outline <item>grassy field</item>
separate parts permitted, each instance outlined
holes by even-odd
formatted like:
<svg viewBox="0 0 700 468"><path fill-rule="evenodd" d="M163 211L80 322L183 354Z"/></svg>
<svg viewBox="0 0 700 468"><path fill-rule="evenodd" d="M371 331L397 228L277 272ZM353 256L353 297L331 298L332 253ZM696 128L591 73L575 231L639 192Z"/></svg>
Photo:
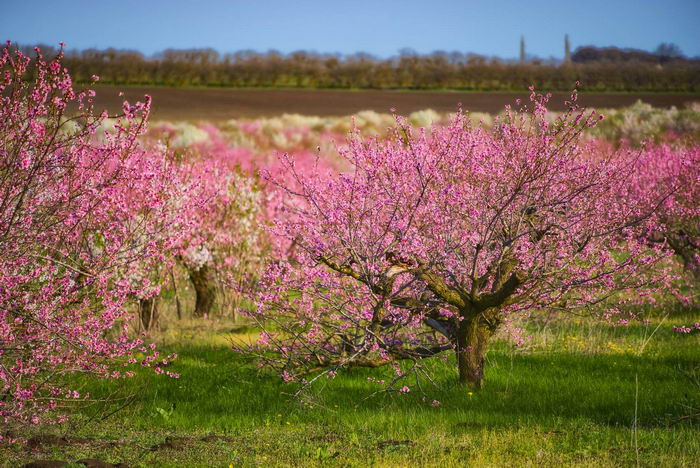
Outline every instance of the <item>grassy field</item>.
<svg viewBox="0 0 700 468"><path fill-rule="evenodd" d="M16 434L17 442L0 447L0 458L6 466L17 466L32 460L75 460L91 457L132 466L590 466L698 466L700 458L700 421L682 417L700 408L700 391L686 373L700 367L700 334L682 335L672 332L671 325L700 320L698 309L666 317L654 316L650 324L615 327L589 321L570 320L555 326L540 324L529 329L533 337L526 349L515 349L504 341L497 342L489 354L485 389L471 395L456 386L452 360L434 360L429 364L439 388L425 385L423 395L414 384L407 395L385 393L366 399L377 387L366 378L389 376L389 370L356 370L319 383L306 399L289 398L295 387L265 373L229 349L231 340L245 341L254 336L255 330L222 322L190 322L162 331L159 339L163 352L177 352L180 357L169 369L183 375L178 381L141 370L134 379L123 381L84 381L84 386L95 397L120 399L86 408L68 424L34 428L32 433Z"/></svg>

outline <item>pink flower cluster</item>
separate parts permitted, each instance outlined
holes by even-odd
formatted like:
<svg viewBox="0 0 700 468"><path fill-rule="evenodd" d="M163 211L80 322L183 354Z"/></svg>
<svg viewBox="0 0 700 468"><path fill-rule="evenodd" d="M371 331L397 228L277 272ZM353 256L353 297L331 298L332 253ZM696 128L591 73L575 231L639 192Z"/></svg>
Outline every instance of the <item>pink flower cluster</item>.
<svg viewBox="0 0 700 468"><path fill-rule="evenodd" d="M283 157L285 180L268 173L267 179L286 193L275 221L274 234L297 246L295 262L276 262L267 269L253 316L267 332L269 347L278 354L261 356L268 365L289 376L353 366L376 367L400 360L418 361L448 351L457 352L462 382L480 383L489 339L517 318L542 310L586 310L603 302L610 303L608 315L620 321L619 308L651 303L658 291L673 291L674 267L669 260L671 225L687 218L697 227L697 148L675 151L663 147L606 154L582 137L583 131L596 125L601 116L579 109L574 92L567 112L553 121L547 117L547 97L532 92L529 111L507 111L491 131L473 127L465 114L458 113L447 126L416 130L399 116L388 138L365 137L358 130L340 152L350 169L302 173ZM649 241L657 231L667 237L659 243Z"/></svg>
<svg viewBox="0 0 700 468"><path fill-rule="evenodd" d="M61 66L62 54L47 62L38 52L31 80L28 56L12 51L9 42L0 53L0 223L0 393L0 420L39 422L43 413L89 396L61 386L62 376L73 373L87 373L111 379L131 375L114 369L115 365L129 366L140 352L145 366L157 365L157 352L127 335L128 300L133 297L149 297L159 290L148 278L150 270L168 259L188 224L177 209L179 200L189 200L192 187L180 182L165 152L147 150L137 142L144 131L151 100L125 105L112 128L98 138L97 133L107 114L95 115L91 103L93 92L74 92L69 73ZM68 114L69 104L78 114Z"/></svg>
<svg viewBox="0 0 700 468"><path fill-rule="evenodd" d="M693 332L700 331L700 322L696 322L689 326L674 326L673 329L675 332L680 333L688 334Z"/></svg>
<svg viewBox="0 0 700 468"><path fill-rule="evenodd" d="M641 150L637 160L638 169L627 188L626 198L644 199L649 206L655 210L656 223L646 234L647 240L653 244L665 244L676 256L686 271L688 280L696 285L700 282L700 202L700 146L674 147L667 145L653 146L649 145ZM681 297L685 302L690 299Z"/></svg>
<svg viewBox="0 0 700 468"><path fill-rule="evenodd" d="M254 173L263 168L283 178L285 169L267 147L265 154L231 144L214 126L186 127L189 132L181 142L174 141L172 130L165 125L147 133L150 98L142 103L124 103L121 116L94 113L92 106L94 91L75 92L69 73L62 65L63 54L46 61L37 48L34 62L7 44L1 54L0 165L0 322L0 392L0 417L7 421L39 421L41 414L75 400L76 393L59 385L63 375L79 372L111 378L128 377L134 373L114 368L138 364L174 378L180 375L164 369L172 358L164 359L140 338L129 338L129 321L134 301L146 301L159 295L168 268L180 260L192 274L204 269L214 270L219 285L243 290L259 268L270 242L263 228L268 217L276 214L283 200L275 189L260 184ZM309 131L301 128L284 134L297 153L286 158L307 173L318 166L318 157L306 149ZM267 138L275 135L253 135L255 128L247 128L249 138ZM291 245L278 244L286 252Z"/></svg>

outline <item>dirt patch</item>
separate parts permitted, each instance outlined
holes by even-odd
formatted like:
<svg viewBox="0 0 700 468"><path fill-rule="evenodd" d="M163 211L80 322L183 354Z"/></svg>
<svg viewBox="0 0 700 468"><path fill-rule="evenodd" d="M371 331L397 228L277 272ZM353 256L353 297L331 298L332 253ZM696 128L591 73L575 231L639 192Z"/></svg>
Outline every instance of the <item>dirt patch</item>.
<svg viewBox="0 0 700 468"><path fill-rule="evenodd" d="M68 462L56 460L39 460L37 461L30 462L24 465L23 464L23 468L59 468L67 466Z"/></svg>
<svg viewBox="0 0 700 468"><path fill-rule="evenodd" d="M125 468L128 466L121 463L113 464L100 459L92 458L88 458L79 460L74 463L82 465L88 468ZM23 465L23 468L59 468L67 466L69 462L56 460L37 460Z"/></svg>
<svg viewBox="0 0 700 468"><path fill-rule="evenodd" d="M86 466L88 468L126 468L127 465L120 463L114 464L104 461L100 459L92 458L82 459L77 461L76 463Z"/></svg>
<svg viewBox="0 0 700 468"><path fill-rule="evenodd" d="M366 91L252 89L191 89L177 88L97 86L96 107L101 110L105 108L112 112L120 112L124 98L133 102L148 94L153 97L152 118L156 120L199 120L220 121L236 118L251 118L275 116L285 113L325 116L347 116L362 110L372 110L386 114L392 107L403 115L419 110L430 108L439 112L454 112L460 102L464 109L474 112L496 113L519 98L527 102L528 93L494 93ZM687 102L700 101L700 94L648 94L640 93L618 94L598 94L580 93L579 101L582 105L595 108L617 108L631 105L640 99L657 107L684 107ZM550 101L552 110L564 110L564 102L569 96L564 93L555 93ZM123 90L124 96L118 96Z"/></svg>
<svg viewBox="0 0 700 468"><path fill-rule="evenodd" d="M27 440L26 444L26 448L31 451L41 450L45 447L66 447L76 445L107 446L116 446L120 443L113 441L107 441L90 438L64 436L60 436L48 434L34 436Z"/></svg>
<svg viewBox="0 0 700 468"><path fill-rule="evenodd" d="M38 435L28 439L26 445L29 450L37 450L47 446L52 446L63 447L73 445L82 445L89 444L94 441L92 439L77 437L69 437L46 434L44 435Z"/></svg>

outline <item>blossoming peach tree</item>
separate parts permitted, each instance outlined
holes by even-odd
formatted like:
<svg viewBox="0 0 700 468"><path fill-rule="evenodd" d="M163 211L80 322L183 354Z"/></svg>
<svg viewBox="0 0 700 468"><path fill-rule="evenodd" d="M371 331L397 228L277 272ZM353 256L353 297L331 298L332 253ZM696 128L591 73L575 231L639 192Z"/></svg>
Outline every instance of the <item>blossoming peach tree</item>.
<svg viewBox="0 0 700 468"><path fill-rule="evenodd" d="M596 304L603 311L622 302L643 302L659 285L669 285L666 244L648 244L643 237L657 227L656 208L671 192L658 194L651 204L649 197L626 197L627 187L637 166L638 154L628 152L603 157L588 151L580 133L603 117L580 110L573 93L569 111L550 124L545 117L547 96L533 94L528 112L508 111L491 132L471 126L467 115L459 111L447 126L416 130L399 116L388 139L366 138L356 131L342 152L352 170L311 175L297 173L292 160L285 160L293 182L276 181L289 200L284 215L277 220L273 233L296 244L299 253L294 262L277 262L267 269L253 315L264 329L257 346L247 350L260 354L261 365L273 368L285 378L309 384L322 375L330 377L344 368L394 366L398 376L405 374L396 363L410 361L415 369L423 369L423 359L454 352L460 383L475 389L483 385L485 353L498 330L514 332L513 320L544 309L581 310Z"/></svg>
<svg viewBox="0 0 700 468"><path fill-rule="evenodd" d="M696 302L700 282L700 147L696 145L685 147L673 147L666 145L645 147L640 160L640 169L636 174L634 183L630 185L630 196L637 196L646 192L657 195L668 190L670 186L676 187L673 194L664 200L657 211L659 221L657 229L647 233L650 242L667 244L674 253L677 260L684 269L685 289L678 297L686 304ZM687 334L700 332L700 323L694 322L693 324L674 326L676 332Z"/></svg>
<svg viewBox="0 0 700 468"><path fill-rule="evenodd" d="M276 174L285 169L277 164L277 158L268 154L269 148L252 150L243 146L237 140L228 141L222 132L211 124L180 124L176 126L160 123L143 138L147 142L169 148L177 162L175 170L179 178L196 186L194 194L196 203L184 203L181 212L190 227L182 236L175 254L193 286L195 297L194 317L207 317L214 313L230 312L235 317L244 297L254 290L266 259L274 248L264 227L274 216L280 201L279 194L268 189L256 175L262 167ZM307 151L293 151L298 168L305 169L311 167L317 158ZM186 129L184 136L178 129Z"/></svg>
<svg viewBox="0 0 700 468"><path fill-rule="evenodd" d="M685 147L672 147L668 145L646 147L640 159L640 169L631 188L631 197L647 193L658 195L668 191L669 187L676 187L671 196L667 197L658 209L659 229L650 234L649 239L654 242L666 242L682 263L689 280L697 285L700 280L700 147L696 145Z"/></svg>
<svg viewBox="0 0 700 468"><path fill-rule="evenodd" d="M244 174L234 161L228 161L216 154L192 156L193 162L183 163L180 171L192 179L200 181L201 187L198 193L201 203L195 205L185 214L194 226L180 244L178 255L186 269L194 288L195 296L194 316L205 317L211 314L218 296L222 309L231 308L235 315L236 304L235 297L231 297L232 292L248 289L248 284L258 273L265 251L265 232L262 228L263 222L264 195L254 178Z"/></svg>
<svg viewBox="0 0 700 468"><path fill-rule="evenodd" d="M86 398L66 383L65 377L73 372L115 378L131 374L124 366L138 362L162 373L158 351L127 335L128 299L156 294L158 288L144 279L153 264L166 260L167 254L177 241L179 218L171 203L185 193L173 181L165 153L145 151L136 140L144 130L150 103L126 104L114 128L99 139L94 136L107 114L95 115L91 105L93 92L74 92L69 73L62 67L62 53L48 61L38 51L34 62L7 44L0 52L0 314L0 420L6 422L39 422L47 411Z"/></svg>

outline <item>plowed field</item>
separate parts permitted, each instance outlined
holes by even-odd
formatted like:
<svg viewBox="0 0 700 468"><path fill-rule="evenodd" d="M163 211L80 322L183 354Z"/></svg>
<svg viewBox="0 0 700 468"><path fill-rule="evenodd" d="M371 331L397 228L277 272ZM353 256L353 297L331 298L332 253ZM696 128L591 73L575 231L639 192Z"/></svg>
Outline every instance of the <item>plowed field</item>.
<svg viewBox="0 0 700 468"><path fill-rule="evenodd" d="M291 90L271 89L204 89L137 87L122 88L111 86L101 86L97 89L97 107L115 112L119 110L123 99L137 100L148 94L154 98L152 118L167 120L203 120L218 121L241 117L252 118L278 115L284 113L325 116L338 116L349 115L362 110L373 110L379 112L388 112L394 107L400 115L427 108L442 112L454 111L461 102L464 109L475 112L497 113L507 104L512 104L517 97L527 101L527 93L476 93L454 92L382 91ZM692 101L700 101L700 94L591 94L581 93L580 102L586 106L596 108L613 108L631 105L639 99L658 107L683 106ZM561 110L567 95L560 93L553 96L550 107L554 110ZM124 94L123 98L118 95L121 90Z"/></svg>

